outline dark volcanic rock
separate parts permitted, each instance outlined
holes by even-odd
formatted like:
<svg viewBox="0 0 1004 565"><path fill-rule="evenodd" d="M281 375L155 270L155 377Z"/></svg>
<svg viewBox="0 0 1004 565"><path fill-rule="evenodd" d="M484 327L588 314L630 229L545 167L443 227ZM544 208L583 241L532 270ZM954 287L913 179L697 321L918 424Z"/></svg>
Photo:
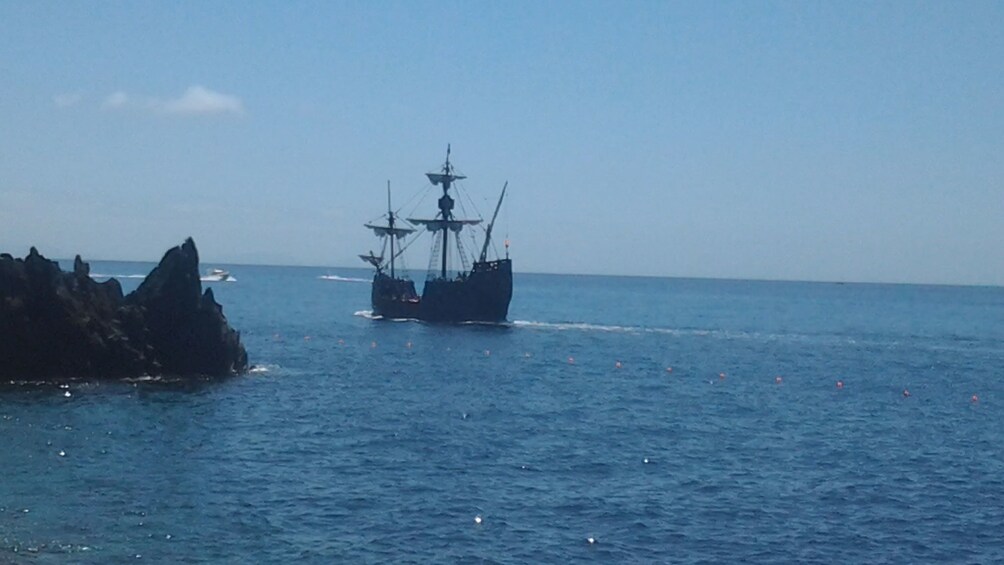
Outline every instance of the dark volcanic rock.
<svg viewBox="0 0 1004 565"><path fill-rule="evenodd" d="M33 248L25 259L15 259L7 254L0 255L0 379L124 378L144 375L193 376L223 376L243 373L247 368L247 355L237 332L230 328L210 289L202 293L198 267L198 255L194 242L189 238L183 245L169 250L136 291L124 297L117 279L99 283L89 277L89 265L76 256L72 273L62 272L57 263L46 259Z"/></svg>

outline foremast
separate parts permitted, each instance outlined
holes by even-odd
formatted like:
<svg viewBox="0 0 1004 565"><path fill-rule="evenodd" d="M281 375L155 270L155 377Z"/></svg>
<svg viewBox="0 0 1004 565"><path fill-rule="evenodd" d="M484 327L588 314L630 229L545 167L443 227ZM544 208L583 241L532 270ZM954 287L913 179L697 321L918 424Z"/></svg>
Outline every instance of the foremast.
<svg viewBox="0 0 1004 565"><path fill-rule="evenodd" d="M395 267L396 250L395 249L395 240L400 239L414 232L414 229L403 227L397 227L396 223L398 219L393 210L391 203L390 181L387 182L387 198L388 202L387 223L386 225L365 224L365 227L372 229L377 236L389 238L390 252L389 264L391 278L396 278ZM384 265L383 256L377 257L371 251L369 255L360 255L360 258L371 264L380 272Z"/></svg>

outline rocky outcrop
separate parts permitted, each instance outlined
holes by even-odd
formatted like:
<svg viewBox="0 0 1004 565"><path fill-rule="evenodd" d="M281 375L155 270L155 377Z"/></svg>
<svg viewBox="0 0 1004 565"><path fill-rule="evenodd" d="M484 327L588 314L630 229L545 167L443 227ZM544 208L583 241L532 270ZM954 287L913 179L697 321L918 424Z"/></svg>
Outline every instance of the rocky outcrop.
<svg viewBox="0 0 1004 565"><path fill-rule="evenodd" d="M0 379L44 380L86 378L118 378L158 375L181 377L236 375L247 370L247 355L237 332L229 327L221 306L215 301L211 288L202 293L197 249L190 237L180 246L169 250L136 290L125 297L116 279L99 283L89 277L89 265L76 256L72 272L63 272L55 261L48 260L33 248L23 260L0 254Z"/></svg>

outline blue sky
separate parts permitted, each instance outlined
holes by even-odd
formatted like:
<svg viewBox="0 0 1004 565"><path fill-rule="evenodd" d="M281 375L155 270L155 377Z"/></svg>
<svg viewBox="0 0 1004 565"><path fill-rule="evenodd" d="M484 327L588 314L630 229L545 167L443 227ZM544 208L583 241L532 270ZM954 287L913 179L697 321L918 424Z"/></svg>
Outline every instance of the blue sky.
<svg viewBox="0 0 1004 565"><path fill-rule="evenodd" d="M22 256L32 244L49 256L153 260L188 235L195 237L206 262L363 266L355 256L376 245L361 223L381 214L387 179L401 202L423 186L423 173L440 165L448 142L469 192L485 216L505 180L511 189L498 229L509 234L517 271L811 280L1004 284L1004 4L997 2L350 2L7 2L0 3L0 249Z"/></svg>

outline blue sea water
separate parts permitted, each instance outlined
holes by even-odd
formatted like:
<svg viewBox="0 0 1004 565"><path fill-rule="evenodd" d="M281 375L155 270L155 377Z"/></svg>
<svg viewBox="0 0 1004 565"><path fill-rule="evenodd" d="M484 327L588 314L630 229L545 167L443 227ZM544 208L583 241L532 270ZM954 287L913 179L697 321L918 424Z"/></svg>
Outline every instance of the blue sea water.
<svg viewBox="0 0 1004 565"><path fill-rule="evenodd" d="M231 323L240 330L256 371L240 378L189 385L154 382L5 383L0 389L0 562L30 563L213 562L371 562L624 563L701 562L829 563L1004 562L1004 289L540 275L517 275L509 326L443 326L369 319L368 276L362 270L232 266L237 283L211 283ZM151 264L93 263L92 273L145 275ZM122 278L127 291L140 279Z"/></svg>

